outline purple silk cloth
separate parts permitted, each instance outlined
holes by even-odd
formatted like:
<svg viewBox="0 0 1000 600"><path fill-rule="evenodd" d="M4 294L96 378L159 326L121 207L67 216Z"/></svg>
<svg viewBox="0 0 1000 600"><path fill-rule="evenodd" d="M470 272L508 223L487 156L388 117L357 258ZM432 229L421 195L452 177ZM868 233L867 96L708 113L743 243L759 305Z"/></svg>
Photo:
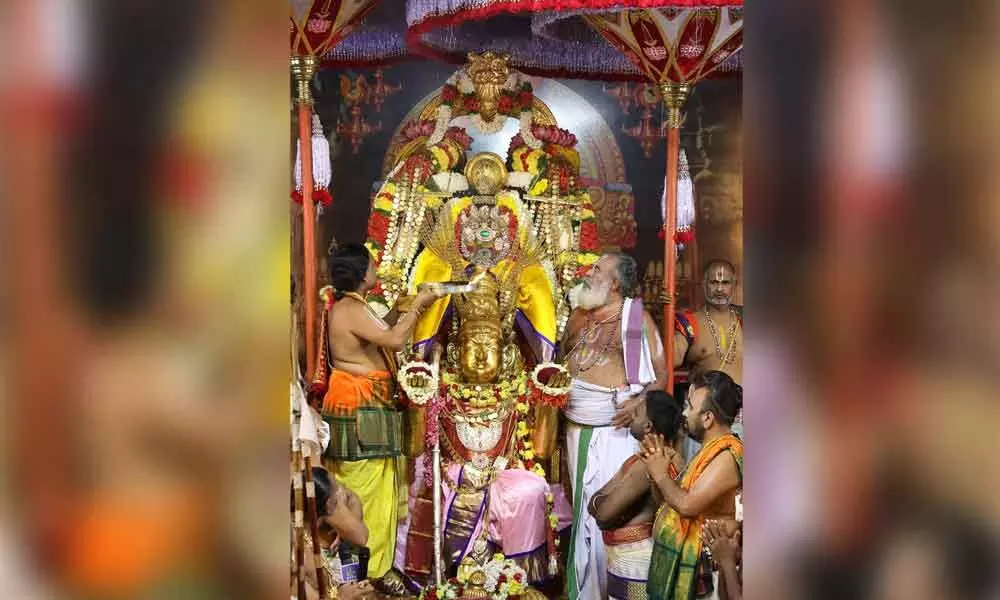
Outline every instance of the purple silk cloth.
<svg viewBox="0 0 1000 600"><path fill-rule="evenodd" d="M479 521L466 551L470 551L472 542L480 535L485 522L487 526L487 540L507 556L526 554L546 544L548 529L545 492L552 491L554 499L553 513L557 516L560 531L571 525L572 511L560 484L549 484L535 473L520 469L507 469L498 474L489 491L486 518ZM394 565L402 571L405 563L407 535L415 498L421 488L424 476L431 476L424 470L424 460L417 458L415 480L410 486L409 505L406 518L398 527ZM446 523L449 509L452 505L455 495L444 480L442 486L442 524ZM457 463L448 470L449 477L454 481L458 482L461 468Z"/></svg>
<svg viewBox="0 0 1000 600"><path fill-rule="evenodd" d="M627 317L623 348L627 382L631 385L641 385L640 376L640 371L643 337L643 329L644 307L641 299L635 298L629 303L629 311Z"/></svg>

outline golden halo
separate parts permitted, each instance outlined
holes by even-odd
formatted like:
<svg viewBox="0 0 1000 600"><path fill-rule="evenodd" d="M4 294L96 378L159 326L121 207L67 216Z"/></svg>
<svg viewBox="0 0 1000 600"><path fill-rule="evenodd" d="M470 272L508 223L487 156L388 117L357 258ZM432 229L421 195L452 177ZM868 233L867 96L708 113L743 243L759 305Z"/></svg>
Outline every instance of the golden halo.
<svg viewBox="0 0 1000 600"><path fill-rule="evenodd" d="M504 186L507 179L507 171L504 160L497 154L492 152L480 152L471 158L467 163L464 173L470 184L479 194L488 195L496 195Z"/></svg>

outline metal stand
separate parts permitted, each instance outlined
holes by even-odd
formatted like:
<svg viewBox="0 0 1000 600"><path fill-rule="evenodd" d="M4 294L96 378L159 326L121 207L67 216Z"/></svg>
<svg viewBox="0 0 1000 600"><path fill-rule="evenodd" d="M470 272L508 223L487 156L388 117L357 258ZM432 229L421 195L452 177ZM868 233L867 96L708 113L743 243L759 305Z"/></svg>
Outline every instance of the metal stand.
<svg viewBox="0 0 1000 600"><path fill-rule="evenodd" d="M435 585L440 586L443 582L442 535L442 522L441 508L442 504L441 489L442 482L440 445L439 438L435 436L432 452L433 466L433 498L432 502L434 514L433 525L433 570Z"/></svg>

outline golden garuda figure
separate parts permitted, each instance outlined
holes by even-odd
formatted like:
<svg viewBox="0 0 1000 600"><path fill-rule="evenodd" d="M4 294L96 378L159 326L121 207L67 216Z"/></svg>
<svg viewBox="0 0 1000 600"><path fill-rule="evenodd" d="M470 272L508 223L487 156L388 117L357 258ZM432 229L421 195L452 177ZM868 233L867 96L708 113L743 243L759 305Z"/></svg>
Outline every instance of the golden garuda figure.
<svg viewBox="0 0 1000 600"><path fill-rule="evenodd" d="M555 447L558 408L567 400L569 374L551 359L569 313L569 294L597 258L596 224L587 193L578 181L579 160L573 135L557 127L548 109L533 96L530 83L519 73L510 71L502 54L470 55L470 64L451 77L418 121L403 127L404 141L395 151L394 165L375 197L366 243L377 259L380 283L367 299L376 311L407 304L396 301L423 286L442 286L448 293L422 312L398 380L409 402L409 456L420 456L410 494L414 496L400 568L416 578L426 577L432 570L433 489L440 489L445 497L441 533L445 568L452 573L469 557L482 566L497 552L512 559L533 584L555 575L558 531L570 523L569 505L558 487L549 485L545 468ZM484 135L496 135L509 117L520 121L519 133L509 142L507 158L485 151L468 156L472 138L453 121L462 116ZM430 475L428 448L439 446L444 464L440 481Z"/></svg>

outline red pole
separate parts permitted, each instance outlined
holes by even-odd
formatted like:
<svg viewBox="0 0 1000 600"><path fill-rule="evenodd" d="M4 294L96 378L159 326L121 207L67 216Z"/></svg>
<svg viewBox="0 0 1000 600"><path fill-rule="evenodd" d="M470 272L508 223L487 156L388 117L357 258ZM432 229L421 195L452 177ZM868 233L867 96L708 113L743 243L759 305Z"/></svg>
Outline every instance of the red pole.
<svg viewBox="0 0 1000 600"><path fill-rule="evenodd" d="M306 358L307 364L306 377L312 377L315 371L316 351L316 319L318 297L315 240L316 209L313 200L314 184L312 176L312 106L311 83L317 62L314 56L292 56L291 66L298 85L298 113L299 139L303 192L303 226L305 325Z"/></svg>
<svg viewBox="0 0 1000 600"><path fill-rule="evenodd" d="M663 307L664 313L663 338L667 377L666 391L672 394L674 387L674 338L673 334L675 315L676 277L676 245L675 240L677 205L677 191L681 114L681 109L687 98L689 88L687 84L661 83L661 94L667 109L667 123L668 131L666 161L665 190L666 204L664 228L664 290Z"/></svg>
<svg viewBox="0 0 1000 600"><path fill-rule="evenodd" d="M674 240L676 227L679 144L679 129L671 127L668 132L667 144L665 186L666 192L666 206L664 228L664 305L664 333L663 337L667 366L667 391L673 394L673 373L674 369L673 350L674 343L673 326L675 315L676 265L676 245Z"/></svg>

